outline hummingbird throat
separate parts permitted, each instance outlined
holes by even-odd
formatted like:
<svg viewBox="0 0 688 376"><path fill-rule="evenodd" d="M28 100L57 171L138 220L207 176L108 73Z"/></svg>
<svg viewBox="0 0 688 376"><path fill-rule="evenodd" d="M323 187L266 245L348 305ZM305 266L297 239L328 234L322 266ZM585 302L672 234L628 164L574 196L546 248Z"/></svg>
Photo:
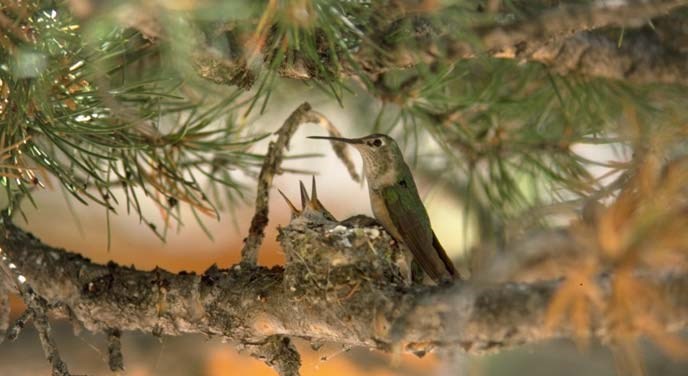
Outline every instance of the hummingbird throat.
<svg viewBox="0 0 688 376"><path fill-rule="evenodd" d="M395 184L397 179L397 171L398 169L390 155L387 153L367 153L363 152L362 156L364 172L369 186L375 189Z"/></svg>

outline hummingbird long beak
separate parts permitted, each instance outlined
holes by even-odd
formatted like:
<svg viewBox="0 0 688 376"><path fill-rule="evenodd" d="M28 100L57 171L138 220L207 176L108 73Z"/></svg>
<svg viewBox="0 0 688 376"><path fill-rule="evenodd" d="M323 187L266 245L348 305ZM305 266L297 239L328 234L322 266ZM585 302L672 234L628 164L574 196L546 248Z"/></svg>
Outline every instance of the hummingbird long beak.
<svg viewBox="0 0 688 376"><path fill-rule="evenodd" d="M313 139L322 139L326 140L342 142L352 144L354 145L363 143L362 142L361 138L353 139L345 138L341 137L321 136L308 136L308 138Z"/></svg>

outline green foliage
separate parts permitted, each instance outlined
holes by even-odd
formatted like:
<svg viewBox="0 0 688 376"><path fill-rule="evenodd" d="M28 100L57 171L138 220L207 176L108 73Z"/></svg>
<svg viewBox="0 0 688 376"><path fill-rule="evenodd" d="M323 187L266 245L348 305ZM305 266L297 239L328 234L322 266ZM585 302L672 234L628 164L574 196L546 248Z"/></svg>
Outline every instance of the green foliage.
<svg viewBox="0 0 688 376"><path fill-rule="evenodd" d="M561 76L550 73L547 68L538 64L522 64L509 60L478 57L431 71L419 69L390 72L385 76L385 90L394 94L378 115L377 128L387 132L399 132L402 138L419 138L418 133L429 133L443 150L438 164L429 159L425 165L429 172L457 187L467 204L495 219L521 218L524 210L553 202L594 196L605 189L604 176L596 177L590 173L590 167L599 166L621 172L623 164L589 160L575 151L576 146L587 145L629 146L633 139L648 140L629 134L635 132L646 134L669 129L679 130L686 119L686 94L663 85L636 87L613 81L580 77L575 75ZM633 120L625 116L630 109L634 114Z"/></svg>
<svg viewBox="0 0 688 376"><path fill-rule="evenodd" d="M2 169L2 183L9 198L18 190L30 196L33 187L49 180L48 175L54 176L73 197L85 204L92 202L112 211L119 200L114 191L118 187L123 194L127 210L136 212L161 238L168 227L159 230L141 209L141 195L154 200L167 217L177 217L180 202L188 204L195 210L215 217L219 196L212 200L203 192L210 190L220 196L219 186L224 187L222 195L234 203L244 188L228 170L248 170L260 162L260 157L248 151L249 146L263 136L250 136L238 125L232 111L242 91L235 89L203 93L187 84L180 74L160 61L158 47L149 43L131 29L111 28L94 43L85 43L80 27L65 9L36 10L27 22L36 26L37 42L6 51L0 77L6 90L7 105L0 118L0 137L4 145L22 145L6 151L6 158L12 164ZM31 61L42 61L27 68L26 57L29 53L35 56ZM201 187L199 176L207 177L208 186Z"/></svg>
<svg viewBox="0 0 688 376"><path fill-rule="evenodd" d="M179 202L214 217L226 202L231 208L246 190L236 175L252 174L261 157L250 150L253 143L260 138L248 125L268 107L279 76L294 79L318 88L340 102L356 93L375 98L357 109L370 131L396 132L399 140L418 149L419 141L430 135L441 148L440 159L420 158L424 170L458 186L457 192L476 209L498 221L544 203L594 195L605 187L588 172L593 164L620 170L624 167L585 159L572 148L584 144L640 147L637 135L660 129L671 130L686 120L686 95L683 90L656 86L632 87L622 83L553 73L542 65L495 58L487 52L465 53L479 44L472 27L523 19L553 5L553 1L502 1L499 11L484 11L489 2L462 0L413 5L397 1L271 0L254 2L207 1L185 10L178 4L153 5L136 1L103 3L80 21L70 14L68 3L41 1L4 11L18 26L0 34L0 138L3 154L0 173L8 198L19 192L30 195L33 186L47 183L52 175L73 197L84 203L96 203L111 211L120 199L163 237L166 229L159 229L141 210L141 196L154 200L167 218L179 216ZM667 150L679 151L686 146L670 136Z"/></svg>

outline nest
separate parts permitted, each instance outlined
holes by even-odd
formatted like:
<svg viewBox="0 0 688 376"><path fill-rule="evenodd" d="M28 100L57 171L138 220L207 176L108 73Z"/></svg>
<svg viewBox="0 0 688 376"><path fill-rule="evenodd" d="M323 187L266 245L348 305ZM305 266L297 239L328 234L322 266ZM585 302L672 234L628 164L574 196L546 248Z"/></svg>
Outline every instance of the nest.
<svg viewBox="0 0 688 376"><path fill-rule="evenodd" d="M310 199L302 186L302 209L298 210L287 200L292 210L292 219L289 225L280 228L278 237L286 256L284 286L297 298L309 297L323 299L332 302L342 302L357 293L375 291L390 288L401 288L408 285L401 273L399 266L403 261L403 250L380 225L371 218L358 216L339 222L330 214L318 200L314 185Z"/></svg>

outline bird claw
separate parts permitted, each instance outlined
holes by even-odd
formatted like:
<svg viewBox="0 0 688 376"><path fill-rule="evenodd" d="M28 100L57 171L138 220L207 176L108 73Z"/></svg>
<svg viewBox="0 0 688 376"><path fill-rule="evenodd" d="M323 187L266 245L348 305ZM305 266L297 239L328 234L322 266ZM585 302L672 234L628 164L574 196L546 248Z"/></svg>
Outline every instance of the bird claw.
<svg viewBox="0 0 688 376"><path fill-rule="evenodd" d="M294 205L281 190L277 189L286 202L290 209L291 213L291 218L292 220L299 217L303 217L311 221L319 219L323 219L335 222L337 221L333 215L327 210L317 197L317 194L315 177L313 175L312 180L311 196L309 196L305 186L301 180L300 183L301 209L297 209Z"/></svg>

